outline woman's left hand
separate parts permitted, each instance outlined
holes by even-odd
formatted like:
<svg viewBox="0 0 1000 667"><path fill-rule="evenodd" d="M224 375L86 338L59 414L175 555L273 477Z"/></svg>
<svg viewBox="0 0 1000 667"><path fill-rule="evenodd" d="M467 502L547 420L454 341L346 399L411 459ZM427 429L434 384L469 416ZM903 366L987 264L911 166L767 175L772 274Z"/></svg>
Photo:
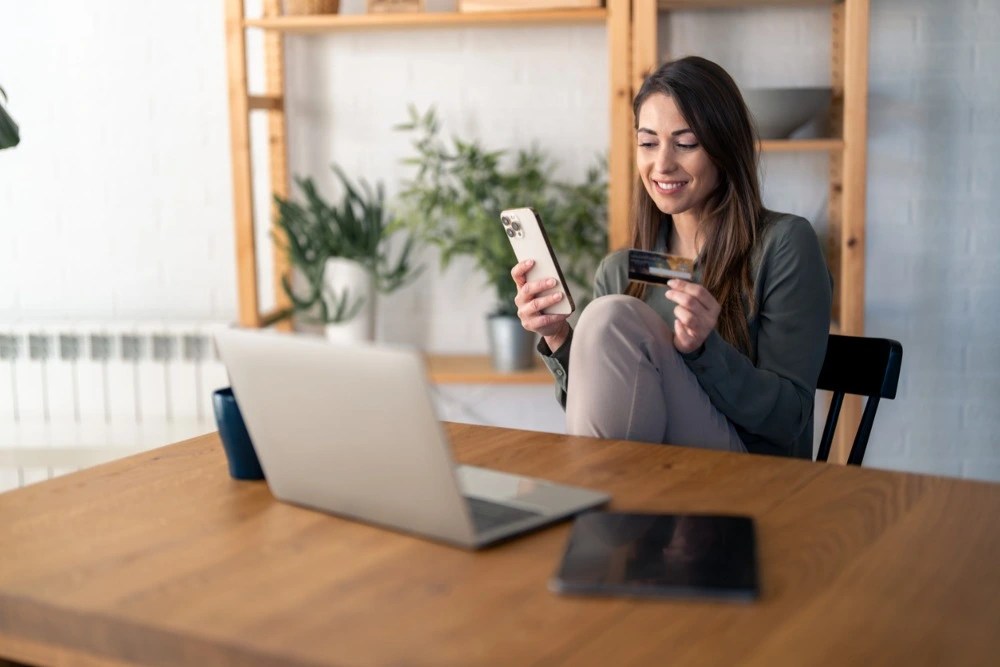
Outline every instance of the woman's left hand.
<svg viewBox="0 0 1000 667"><path fill-rule="evenodd" d="M700 348L709 335L715 328L721 308L712 294L701 285L678 279L672 279L667 283L671 289L666 292L665 297L677 304L674 310L675 317L674 332L674 346L679 352L686 353L694 352Z"/></svg>

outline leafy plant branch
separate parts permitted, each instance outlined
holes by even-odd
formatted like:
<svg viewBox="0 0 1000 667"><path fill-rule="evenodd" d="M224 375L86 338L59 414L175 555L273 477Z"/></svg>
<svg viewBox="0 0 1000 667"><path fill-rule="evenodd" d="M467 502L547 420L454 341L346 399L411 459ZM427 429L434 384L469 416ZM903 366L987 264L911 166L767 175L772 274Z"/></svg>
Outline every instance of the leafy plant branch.
<svg viewBox="0 0 1000 667"><path fill-rule="evenodd" d="M566 277L582 304L588 300L594 270L607 248L606 200L607 196L606 160L600 158L581 183L565 183L551 177L555 165L538 146L510 153L503 150L487 150L477 142L453 137L448 143L440 138L440 122L433 107L422 113L410 106L408 121L395 127L399 130L412 133L416 155L403 161L415 168L415 175L405 183L401 198L405 208L404 221L422 239L440 249L442 268L446 268L456 256L471 256L493 290L496 298L495 314L517 314L513 302L516 290L509 273L517 260L499 221L501 209L531 205L541 216Z"/></svg>
<svg viewBox="0 0 1000 667"><path fill-rule="evenodd" d="M297 311L306 319L310 319L309 313L316 312L315 318L323 323L348 321L358 314L364 304L364 296L332 291L324 285L324 272L327 259L337 257L357 261L372 275L376 291L390 294L415 278L423 268L413 266L412 257L416 242L415 234L404 231L386 209L384 188L381 183L373 187L364 180L353 183L341 168L335 165L332 169L344 191L339 203L329 204L320 193L312 179L298 177L294 180L304 199L303 203L274 196L277 213L275 224L284 234L272 234L275 243L287 253L291 265L297 268L304 278L305 286L298 290L294 289L287 275L282 278L282 286L293 306L287 315ZM404 239L402 248L392 257L388 248L388 239L398 232L402 232Z"/></svg>

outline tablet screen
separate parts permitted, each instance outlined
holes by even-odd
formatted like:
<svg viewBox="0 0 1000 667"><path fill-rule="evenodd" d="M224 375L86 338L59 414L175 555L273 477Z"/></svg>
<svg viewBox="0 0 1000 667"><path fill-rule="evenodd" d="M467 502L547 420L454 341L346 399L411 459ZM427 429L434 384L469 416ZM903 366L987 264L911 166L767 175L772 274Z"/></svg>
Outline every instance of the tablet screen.
<svg viewBox="0 0 1000 667"><path fill-rule="evenodd" d="M576 520L559 569L550 584L554 591L564 593L627 595L650 597L712 597L754 599L758 596L756 551L753 521L750 517L715 515L592 512L579 516Z"/></svg>

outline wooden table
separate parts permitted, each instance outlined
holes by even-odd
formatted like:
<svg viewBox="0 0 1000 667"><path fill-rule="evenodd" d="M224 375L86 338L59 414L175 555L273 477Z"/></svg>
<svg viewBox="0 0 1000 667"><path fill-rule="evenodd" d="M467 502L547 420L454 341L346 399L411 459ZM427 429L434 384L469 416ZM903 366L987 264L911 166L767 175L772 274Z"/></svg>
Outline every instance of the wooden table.
<svg viewBox="0 0 1000 667"><path fill-rule="evenodd" d="M759 603L565 598L546 590L568 533L567 523L479 553L470 553L275 502L264 483L230 480L216 435L209 435L0 495L0 655L23 662L47 664L267 665L686 664L812 665L995 664L1000 657L1000 485L761 457L449 424L459 460L601 489L613 493L615 509L748 513L757 519L763 592Z"/></svg>

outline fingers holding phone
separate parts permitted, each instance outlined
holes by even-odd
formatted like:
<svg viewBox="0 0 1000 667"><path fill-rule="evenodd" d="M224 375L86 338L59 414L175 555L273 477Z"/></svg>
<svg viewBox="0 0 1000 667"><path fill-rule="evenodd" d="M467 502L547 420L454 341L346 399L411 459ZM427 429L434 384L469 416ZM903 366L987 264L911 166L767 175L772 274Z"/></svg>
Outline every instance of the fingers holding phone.
<svg viewBox="0 0 1000 667"><path fill-rule="evenodd" d="M527 259L519 262L511 269L511 276L515 283L519 291L527 281L527 275L528 273L534 265L534 259Z"/></svg>
<svg viewBox="0 0 1000 667"><path fill-rule="evenodd" d="M528 282L540 282L550 279L556 281L554 285L542 289L549 289L552 293L561 292L563 296L558 300L553 300L543 307L547 314L562 314L569 315L576 308L540 218L532 208L521 208L503 210L500 217L501 225L520 264L510 272L520 290Z"/></svg>
<svg viewBox="0 0 1000 667"><path fill-rule="evenodd" d="M569 325L565 320L575 310L575 305L539 215L531 208L506 209L501 212L500 222L519 262L510 272L519 290L515 298L519 318L524 329L542 335L551 351L559 348L569 335Z"/></svg>
<svg viewBox="0 0 1000 667"><path fill-rule="evenodd" d="M527 260L518 264L512 271L512 276L518 286L518 292L514 300L520 321L525 329L546 337L555 336L563 332L568 313L543 312L547 309L551 309L563 301L564 293L558 290L547 293L560 283L554 278L544 278L540 280L528 281L526 275L533 265L533 260Z"/></svg>

